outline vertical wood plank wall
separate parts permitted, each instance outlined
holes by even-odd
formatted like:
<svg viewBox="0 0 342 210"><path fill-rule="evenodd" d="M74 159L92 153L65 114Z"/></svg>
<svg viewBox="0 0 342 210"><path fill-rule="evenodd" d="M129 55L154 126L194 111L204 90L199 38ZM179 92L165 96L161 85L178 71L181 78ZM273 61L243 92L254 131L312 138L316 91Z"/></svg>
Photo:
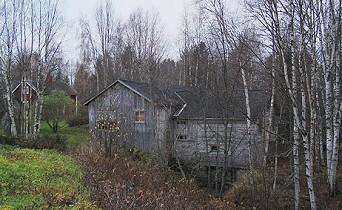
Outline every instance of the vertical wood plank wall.
<svg viewBox="0 0 342 210"><path fill-rule="evenodd" d="M225 126L223 122L219 121L208 121L205 135L204 124L202 120L186 120L186 139L177 139L177 132L185 127L180 128L175 121L171 120L171 109L166 107L157 106L144 99L145 123L135 123L135 116L134 97L141 97L123 85L117 84L94 100L88 105L89 113L89 126L96 139L103 140L111 139L130 146L135 147L147 152L156 154L166 160L171 155L176 155L185 161L203 163L210 161L210 164L222 164L224 155L224 141ZM246 123L243 121L228 122L227 129L229 136L227 140L231 139L229 153L229 166L236 168L246 168L248 165L248 147ZM262 137L261 132L256 124L253 124L251 128L251 136L253 144L253 159L257 160L262 146ZM115 121L119 123L121 135L120 138L110 132L98 129L96 125L100 120L111 121ZM206 138L208 142L209 160L206 154ZM170 137L165 135L170 134Z"/></svg>

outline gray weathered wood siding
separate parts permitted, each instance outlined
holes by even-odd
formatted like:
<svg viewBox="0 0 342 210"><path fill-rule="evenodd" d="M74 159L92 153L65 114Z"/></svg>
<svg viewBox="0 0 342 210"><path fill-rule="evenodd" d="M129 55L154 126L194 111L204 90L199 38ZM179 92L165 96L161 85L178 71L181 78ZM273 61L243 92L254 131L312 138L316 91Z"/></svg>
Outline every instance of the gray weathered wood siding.
<svg viewBox="0 0 342 210"><path fill-rule="evenodd" d="M230 121L226 123L222 120L207 120L206 127L203 120L181 119L183 120L172 119L172 114L176 111L174 107L161 106L151 102L120 83L117 83L88 104L89 114L89 126L92 133L96 139L103 141L111 139L115 142L119 141L129 146L136 147L146 152L155 154L167 161L170 156L172 155L189 162L205 165L223 165L224 161L224 152L225 142L227 142L229 150L227 163L228 167L239 168L244 168L248 167L249 157L246 121ZM257 124L254 123L250 129L251 137L253 143L252 148L253 160L256 161L262 156L261 150L262 146L262 133L259 129ZM116 133L111 132L105 129L98 129L98 123L102 121L114 121L119 123L120 131ZM145 118L144 123L135 122L135 111L143 109ZM179 139L180 133L184 135ZM209 158L207 154L207 149L209 152Z"/></svg>
<svg viewBox="0 0 342 210"><path fill-rule="evenodd" d="M155 153L159 152L163 155L167 154L166 148L165 135L166 129L168 125L168 114L166 109L157 106L140 96L121 84L118 83L91 102L88 106L89 112L89 126L91 131L95 137L101 140L104 139L114 138L116 136L105 130L97 129L97 122L102 120L109 121L117 121L121 130L122 136L120 137L120 141L126 141L125 144L136 147L146 152ZM144 123L135 122L136 100L141 100L145 118ZM112 140L117 141L117 138Z"/></svg>
<svg viewBox="0 0 342 210"><path fill-rule="evenodd" d="M210 161L210 165L222 165L224 161L225 133L225 126L223 122L213 121L205 123L207 127L205 131L204 121L198 120L186 120L185 125L186 123L186 139L180 139L176 137L184 128L183 124L179 125L176 120L174 123L175 131L174 135L175 143L174 145L176 150L174 151L179 158L190 162L205 165ZM248 151L247 128L246 123L242 121L235 121L232 123L227 124L227 138L229 151L228 154L228 163L229 167L238 168L244 168L248 167L248 159L249 155ZM258 160L257 156L262 145L262 135L256 124L252 124L250 131L253 144L253 159L254 161ZM208 144L209 160L207 154L207 146Z"/></svg>

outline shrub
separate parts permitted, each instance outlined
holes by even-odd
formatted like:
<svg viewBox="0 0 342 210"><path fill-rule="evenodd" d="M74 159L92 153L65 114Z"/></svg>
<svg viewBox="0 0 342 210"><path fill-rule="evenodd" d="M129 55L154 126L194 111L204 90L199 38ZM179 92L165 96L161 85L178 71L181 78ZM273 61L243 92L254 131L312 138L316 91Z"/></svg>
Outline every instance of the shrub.
<svg viewBox="0 0 342 210"><path fill-rule="evenodd" d="M193 179L183 179L172 171L162 168L155 164L151 165L137 160L146 159L146 155L136 150L128 151L114 147L112 158L106 158L105 153L101 145L94 144L92 145L85 145L77 150L75 157L83 167L85 171L85 178L91 189L91 197L97 206L104 209L219 209L215 206L228 207L219 200L214 200L205 192L199 188Z"/></svg>
<svg viewBox="0 0 342 210"><path fill-rule="evenodd" d="M87 116L83 115L79 115L71 117L67 120L67 122L70 127L74 127L88 124L89 120Z"/></svg>
<svg viewBox="0 0 342 210"><path fill-rule="evenodd" d="M138 161L138 162L146 165L147 166L152 166L158 164L158 159L150 154L146 153L141 150L134 148L130 149L129 148L128 153L129 157L134 161Z"/></svg>
<svg viewBox="0 0 342 210"><path fill-rule="evenodd" d="M70 116L73 112L74 108L73 102L70 97L65 95L63 92L57 91L58 92L53 92L52 94L45 96L44 96L43 117L43 118L47 123L54 133L58 133L59 128L60 128L59 124L61 120L65 118L66 116Z"/></svg>
<svg viewBox="0 0 342 210"><path fill-rule="evenodd" d="M23 148L38 149L54 149L58 151L64 151L66 148L67 143L67 139L65 136L59 135L46 135L42 136L37 137L39 138L33 139L16 138L4 136L0 136L0 144L12 145L12 146L16 145Z"/></svg>
<svg viewBox="0 0 342 210"><path fill-rule="evenodd" d="M228 191L225 194L223 198L226 202L229 202L235 205L235 209L291 209L293 206L293 191L290 186L292 181L288 177L288 168L284 169L279 166L278 171L277 186L275 191L272 190L274 175L273 177L274 170L257 170L253 171L253 179L254 185L251 184L251 174L247 171L239 176L237 180L233 183L233 187ZM301 203L304 205L304 202Z"/></svg>
<svg viewBox="0 0 342 210"><path fill-rule="evenodd" d="M0 144L10 145L14 146L16 143L18 139L10 136L0 135Z"/></svg>
<svg viewBox="0 0 342 210"><path fill-rule="evenodd" d="M60 135L56 134L58 135L47 135L39 136L38 138L34 139L22 140L18 142L19 145L23 147L37 149L54 149L60 151L64 151L66 147L67 142L67 138L64 136Z"/></svg>
<svg viewBox="0 0 342 210"><path fill-rule="evenodd" d="M86 106L83 105L78 103L77 105L78 107L78 111L77 115L73 115L68 118L67 121L68 125L71 127L79 126L83 125L87 125L89 122L88 114L88 110Z"/></svg>

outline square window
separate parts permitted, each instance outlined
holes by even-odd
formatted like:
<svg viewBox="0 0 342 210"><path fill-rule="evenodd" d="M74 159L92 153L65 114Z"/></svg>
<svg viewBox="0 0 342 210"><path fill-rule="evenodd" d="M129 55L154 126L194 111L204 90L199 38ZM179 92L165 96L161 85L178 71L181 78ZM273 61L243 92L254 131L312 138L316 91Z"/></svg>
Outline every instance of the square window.
<svg viewBox="0 0 342 210"><path fill-rule="evenodd" d="M138 123L144 123L145 119L145 115L144 111L136 111L135 114L135 122Z"/></svg>
<svg viewBox="0 0 342 210"><path fill-rule="evenodd" d="M219 149L218 145L211 145L211 152L215 152L219 150Z"/></svg>

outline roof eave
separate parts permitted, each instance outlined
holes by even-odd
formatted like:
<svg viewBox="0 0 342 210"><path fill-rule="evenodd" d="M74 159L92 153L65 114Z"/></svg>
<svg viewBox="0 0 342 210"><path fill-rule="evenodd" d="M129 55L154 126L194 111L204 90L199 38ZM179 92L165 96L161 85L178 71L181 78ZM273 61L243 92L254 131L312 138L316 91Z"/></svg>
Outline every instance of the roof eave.
<svg viewBox="0 0 342 210"><path fill-rule="evenodd" d="M90 105L88 104L90 103L105 92L118 83L120 83L121 84L135 93L139 95L151 103L153 103L153 101L151 99L144 95L140 92L137 90L133 88L132 87L121 80L116 80L116 81L103 90L99 93L86 101L84 104L86 106Z"/></svg>
<svg viewBox="0 0 342 210"><path fill-rule="evenodd" d="M173 119L188 120L219 120L236 121L245 121L246 123L246 119L238 118L223 118L207 117L208 118L202 117L189 117L179 116L173 115ZM254 118L250 120L253 122L254 122L260 119L256 118Z"/></svg>
<svg viewBox="0 0 342 210"><path fill-rule="evenodd" d="M35 92L39 92L37 90L31 83L27 82L25 83L28 84ZM21 82L12 90L12 94L21 86L22 82Z"/></svg>

